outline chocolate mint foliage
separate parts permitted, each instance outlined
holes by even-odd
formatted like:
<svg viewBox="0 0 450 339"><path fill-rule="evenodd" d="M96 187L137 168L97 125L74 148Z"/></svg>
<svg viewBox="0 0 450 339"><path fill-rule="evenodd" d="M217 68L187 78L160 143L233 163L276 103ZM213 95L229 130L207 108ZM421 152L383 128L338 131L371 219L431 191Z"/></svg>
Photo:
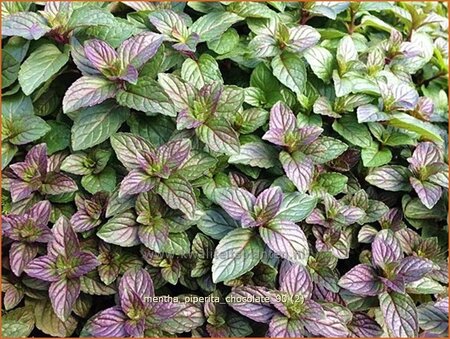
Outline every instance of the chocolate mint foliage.
<svg viewBox="0 0 450 339"><path fill-rule="evenodd" d="M447 224L448 188L448 37L447 4L435 2L78 2L2 2L2 336L6 337L448 337L448 228Z"/></svg>

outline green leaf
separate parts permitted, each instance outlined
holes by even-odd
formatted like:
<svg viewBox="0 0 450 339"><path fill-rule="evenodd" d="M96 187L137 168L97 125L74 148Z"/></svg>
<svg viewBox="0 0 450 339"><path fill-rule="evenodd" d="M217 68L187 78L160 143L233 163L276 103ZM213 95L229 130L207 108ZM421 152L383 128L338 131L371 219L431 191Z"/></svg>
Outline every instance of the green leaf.
<svg viewBox="0 0 450 339"><path fill-rule="evenodd" d="M190 242L188 236L185 232L182 232L178 233L170 233L164 247L162 252L165 253L175 255L184 255L189 254L190 250Z"/></svg>
<svg viewBox="0 0 450 339"><path fill-rule="evenodd" d="M81 184L89 193L94 194L101 191L111 192L115 189L116 185L116 173L114 169L110 167L106 167L103 171L97 174L89 174L85 176L81 179Z"/></svg>
<svg viewBox="0 0 450 339"><path fill-rule="evenodd" d="M151 144L156 145L161 145L169 141L172 134L176 128L175 124L172 119L166 116L160 115L153 116L149 117L142 114L132 114L127 121L131 132L140 136L150 141Z"/></svg>
<svg viewBox="0 0 450 339"><path fill-rule="evenodd" d="M221 239L232 230L238 227L237 222L230 218L228 214L222 210L217 208L215 209L210 209L206 210L204 214L198 222L197 227L204 233L214 239L219 240Z"/></svg>
<svg viewBox="0 0 450 339"><path fill-rule="evenodd" d="M331 53L326 49L319 46L315 46L310 48L305 51L304 56L311 68L315 75L320 79L328 83L332 75L333 65L333 57Z"/></svg>
<svg viewBox="0 0 450 339"><path fill-rule="evenodd" d="M13 145L6 141L2 141L2 150L1 148L2 156L2 160L1 158L2 164L2 170L8 165L17 152L18 151L18 147L14 145Z"/></svg>
<svg viewBox="0 0 450 339"><path fill-rule="evenodd" d="M20 66L20 62L15 59L11 54L4 50L2 54L2 89L7 87L14 83L17 79Z"/></svg>
<svg viewBox="0 0 450 339"><path fill-rule="evenodd" d="M279 81L290 89L298 95L302 94L305 88L307 79L306 70L304 63L299 54L285 52L279 56L274 57L271 63L273 74Z"/></svg>
<svg viewBox="0 0 450 339"><path fill-rule="evenodd" d="M377 142L373 142L370 146L362 149L361 154L361 158L365 167L378 167L389 163L392 159L392 154L389 148L379 148L379 144Z"/></svg>
<svg viewBox="0 0 450 339"><path fill-rule="evenodd" d="M67 125L65 123L53 120L48 120L47 123L50 127L50 131L44 135L40 140L40 142L44 142L47 146L47 153L50 154L63 150L70 146L70 127Z"/></svg>
<svg viewBox="0 0 450 339"><path fill-rule="evenodd" d="M40 85L47 81L53 76L66 64L69 59L69 49L65 48L64 52L61 52L58 47L52 44L43 44L34 51L30 55L24 62L21 67L18 75L18 79L24 93L24 94L29 95L35 91Z"/></svg>
<svg viewBox="0 0 450 339"><path fill-rule="evenodd" d="M176 116L176 112L170 98L156 81L150 78L140 78L137 84L135 85L128 84L125 90L119 90L116 96L117 102L121 105L140 111L151 114L158 113L174 117Z"/></svg>
<svg viewBox="0 0 450 339"><path fill-rule="evenodd" d="M263 256L263 243L257 234L251 229L238 228L230 232L220 241L215 250L212 267L212 273L213 281L216 283L237 278L249 271L259 263Z"/></svg>
<svg viewBox="0 0 450 339"><path fill-rule="evenodd" d="M391 334L396 337L417 337L418 333L418 317L416 307L414 302L409 295L396 292L383 292L379 297L381 309L385 323Z"/></svg>
<svg viewBox="0 0 450 339"><path fill-rule="evenodd" d="M274 147L261 141L257 141L255 142L249 142L244 144L240 146L239 154L235 154L231 156L228 161L231 164L239 164L248 165L253 167L266 168L270 168L276 166L277 162L278 154Z"/></svg>
<svg viewBox="0 0 450 339"><path fill-rule="evenodd" d="M136 219L135 214L129 211L126 211L115 216L111 219L98 230L97 235L99 238L108 243L114 244L123 247L131 247L140 244L138 233L139 226L136 225Z"/></svg>
<svg viewBox="0 0 450 339"><path fill-rule="evenodd" d="M314 162L318 164L322 164L337 158L347 150L348 146L343 142L337 139L330 137L325 136L318 138L320 139L305 148L304 153L308 155Z"/></svg>
<svg viewBox="0 0 450 339"><path fill-rule="evenodd" d="M3 129L8 129L8 132L4 134L12 144L21 145L29 143L33 141L37 140L45 135L51 128L42 118L32 115L19 117L12 120L5 119L2 124L6 125Z"/></svg>
<svg viewBox="0 0 450 339"><path fill-rule="evenodd" d="M388 120L389 125L399 128L401 128L417 133L425 139L440 143L444 141L441 136L442 132L433 125L429 123L420 120L409 115L405 113L395 113L389 121Z"/></svg>
<svg viewBox="0 0 450 339"><path fill-rule="evenodd" d="M184 81L188 82L193 85L198 89L201 89L205 85L217 81L222 82L222 77L219 68L219 66L214 58L208 54L202 54L197 61L189 58L185 60L181 68L181 77Z"/></svg>
<svg viewBox="0 0 450 339"><path fill-rule="evenodd" d="M305 219L312 211L315 207L317 203L317 198L310 196L310 195L298 192L294 192L285 194L281 205L279 211L274 219L283 220L289 220L293 222L297 223Z"/></svg>
<svg viewBox="0 0 450 339"><path fill-rule="evenodd" d="M373 139L366 125L358 123L357 119L350 115L344 115L343 117L335 121L332 126L335 131L345 139L354 145L364 148L372 146Z"/></svg>
<svg viewBox="0 0 450 339"><path fill-rule="evenodd" d="M237 112L235 118L234 125L238 131L242 134L248 134L253 132L265 124L268 120L269 116L269 112L263 109L259 108L251 108L241 111L243 112Z"/></svg>
<svg viewBox="0 0 450 339"><path fill-rule="evenodd" d="M411 186L408 179L409 179L410 173L408 169L402 166L396 165L386 166L374 168L366 177L365 180L372 185L376 186L385 190L392 191L407 191L411 190Z"/></svg>
<svg viewBox="0 0 450 339"><path fill-rule="evenodd" d="M313 186L313 190L320 189L324 189L325 191L333 196L343 192L345 188L348 181L348 177L342 174L333 172L324 173L320 174Z"/></svg>
<svg viewBox="0 0 450 339"><path fill-rule="evenodd" d="M33 304L34 310L34 314L36 323L36 327L41 331L49 335L56 337L68 337L72 335L77 325L77 320L73 316L69 316L66 321L61 321L54 312L51 304L49 299L45 300L38 300Z"/></svg>
<svg viewBox="0 0 450 339"><path fill-rule="evenodd" d="M116 95L117 89L117 85L113 82L101 76L83 76L75 81L66 92L63 99L63 112L67 114L82 108L94 106L103 102L108 99L112 98Z"/></svg>
<svg viewBox="0 0 450 339"><path fill-rule="evenodd" d="M233 13L227 12L211 12L201 17L196 21L194 22L190 28L190 32L196 32L199 36L199 42L214 40L219 37L235 23L243 20L243 18Z"/></svg>
<svg viewBox="0 0 450 339"><path fill-rule="evenodd" d="M238 153L240 148L240 145L237 133L235 132L227 121L223 120L216 119L208 122L201 126L196 129L197 137L203 142L212 150L216 152L232 155Z"/></svg>
<svg viewBox="0 0 450 339"><path fill-rule="evenodd" d="M87 5L81 7L74 10L67 24L68 27L72 29L77 27L90 26L94 26L98 25L114 27L115 21L115 17L111 13L106 10L94 5Z"/></svg>
<svg viewBox="0 0 450 339"><path fill-rule="evenodd" d="M218 38L213 40L208 41L207 44L208 48L220 55L225 54L230 52L238 45L239 41L239 35L235 29L230 28Z"/></svg>
<svg viewBox="0 0 450 339"><path fill-rule="evenodd" d="M29 306L17 308L2 315L2 336L10 338L25 338L29 336L34 328L34 324L35 324L33 308Z"/></svg>
<svg viewBox="0 0 450 339"><path fill-rule="evenodd" d="M138 33L139 30L129 22L123 19L116 17L114 23L110 25L92 26L88 26L85 31L90 37L94 37L104 41L111 45L112 47L116 48L124 41L133 35Z"/></svg>
<svg viewBox="0 0 450 339"><path fill-rule="evenodd" d="M210 171L214 168L218 160L204 152L192 150L191 153L190 158L179 168L177 173L186 179L190 181L197 179L203 176L210 175Z"/></svg>
<svg viewBox="0 0 450 339"><path fill-rule="evenodd" d="M108 101L100 105L85 109L80 110L77 114L72 129L72 146L74 151L86 149L99 144L106 140L118 130L122 124L128 117L129 111L127 108L121 107L112 101Z"/></svg>
<svg viewBox="0 0 450 339"><path fill-rule="evenodd" d="M157 193L162 197L168 206L174 209L178 209L182 211L188 218L193 218L196 211L197 204L195 194L191 185L187 180L182 177L175 177L177 176L162 180L158 185L156 189Z"/></svg>

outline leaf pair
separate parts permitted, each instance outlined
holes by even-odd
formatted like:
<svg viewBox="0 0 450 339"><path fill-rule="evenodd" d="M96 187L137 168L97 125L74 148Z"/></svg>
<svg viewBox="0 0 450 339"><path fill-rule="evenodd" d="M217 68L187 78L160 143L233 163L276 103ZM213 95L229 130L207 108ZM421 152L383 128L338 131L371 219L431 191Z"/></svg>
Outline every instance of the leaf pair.
<svg viewBox="0 0 450 339"><path fill-rule="evenodd" d="M47 255L41 256L31 261L24 270L30 276L41 280L50 282L49 294L53 309L58 317L64 321L68 318L79 295L81 287L80 278L97 267L99 263L95 256L89 252L82 251L77 236L69 222L65 217L60 217L52 228L53 238L48 244Z"/></svg>
<svg viewBox="0 0 450 339"><path fill-rule="evenodd" d="M55 195L63 193L72 192L77 190L77 186L74 180L67 176L56 171L48 170L48 166L47 149L45 144L40 144L33 147L27 154L24 161L13 164L9 167L11 171L8 173L11 196L14 202L22 200L28 197L38 190L41 194Z"/></svg>
<svg viewBox="0 0 450 339"><path fill-rule="evenodd" d="M309 255L308 242L302 230L294 223L299 221L295 214L305 218L299 197L283 201L283 194L280 188L276 187L263 190L257 198L247 191L240 188L226 188L218 189L215 194L216 201L232 218L240 221L243 229L237 229L230 232L220 241L216 249L213 261L213 280L217 282L236 278L252 269L263 256L263 248L262 239L267 246L279 256L288 260L305 265ZM240 264L230 267L230 260L236 261ZM259 236L251 229L258 227Z"/></svg>
<svg viewBox="0 0 450 339"><path fill-rule="evenodd" d="M117 51L104 41L95 39L86 41L84 45L85 65L87 66L81 70L87 74L75 81L66 92L63 101L63 112L69 113L85 107L90 107L99 104L108 99L113 98L127 85L125 83L136 84L138 80L138 70L150 59L155 55L163 40L161 35L151 32L144 32L124 41L119 47Z"/></svg>
<svg viewBox="0 0 450 339"><path fill-rule="evenodd" d="M190 218L193 218L196 210L196 198L191 184L183 177L176 173L188 159L190 155L191 145L190 141L186 139L173 140L155 149L156 148L143 138L127 133L118 133L111 138L111 144L118 158L126 168L130 171L122 181L120 187L119 196L132 195L149 191L153 189L158 193L171 208L179 209Z"/></svg>

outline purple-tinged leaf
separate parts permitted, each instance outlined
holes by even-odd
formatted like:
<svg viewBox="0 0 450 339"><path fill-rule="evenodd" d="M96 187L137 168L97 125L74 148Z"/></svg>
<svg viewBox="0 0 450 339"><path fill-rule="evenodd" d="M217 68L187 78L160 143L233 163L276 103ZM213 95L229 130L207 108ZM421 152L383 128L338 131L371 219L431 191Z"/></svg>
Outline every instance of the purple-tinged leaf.
<svg viewBox="0 0 450 339"><path fill-rule="evenodd" d="M132 65L136 68L139 68L155 55L163 41L163 36L152 32L144 32L130 38L122 43L118 50L119 58L121 61L123 66Z"/></svg>
<svg viewBox="0 0 450 339"><path fill-rule="evenodd" d="M276 129L281 130L285 134L294 132L296 128L296 118L291 109L283 102L279 101L272 108L270 112L269 130Z"/></svg>
<svg viewBox="0 0 450 339"><path fill-rule="evenodd" d="M380 110L378 106L370 104L366 105L358 106L357 110L357 114L358 122L360 123L371 122L384 121L389 120L389 115L381 111Z"/></svg>
<svg viewBox="0 0 450 339"><path fill-rule="evenodd" d="M405 284L403 279L401 276L397 276L389 279L388 278L380 277L380 279L388 291L392 291L400 293L405 293Z"/></svg>
<svg viewBox="0 0 450 339"><path fill-rule="evenodd" d="M277 214L280 208L283 198L283 194L282 190L278 187L274 187L265 190L259 194L255 201L254 210L258 220L262 220L266 221L273 219Z"/></svg>
<svg viewBox="0 0 450 339"><path fill-rule="evenodd" d="M188 332L202 325L205 321L203 313L201 307L197 304L190 303L186 302L179 302L181 303L175 304L178 308L177 312L169 319L159 324L166 332L175 333L179 333Z"/></svg>
<svg viewBox="0 0 450 339"><path fill-rule="evenodd" d="M196 211L197 206L197 202L194 190L190 183L185 179L181 177L174 176L163 180L158 184L156 189L157 193L161 196L168 206L174 209L178 209L182 211L189 219L193 219Z"/></svg>
<svg viewBox="0 0 450 339"><path fill-rule="evenodd" d="M359 231L358 234L358 242L363 243L372 243L375 238L375 237L378 232L379 231L375 228L369 225L363 225Z"/></svg>
<svg viewBox="0 0 450 339"><path fill-rule="evenodd" d="M42 183L41 192L46 194L55 195L77 191L78 187L76 183L73 179L66 175L59 173L54 172L50 172Z"/></svg>
<svg viewBox="0 0 450 339"><path fill-rule="evenodd" d="M89 331L93 336L98 337L126 337L127 333L125 330L125 322L128 318L121 309L117 306L110 308L106 309L96 314L91 320L89 324Z"/></svg>
<svg viewBox="0 0 450 339"><path fill-rule="evenodd" d="M442 188L439 186L430 182L425 181L421 181L411 176L410 181L411 185L417 194L422 203L429 209L432 209L438 202L442 195Z"/></svg>
<svg viewBox="0 0 450 339"><path fill-rule="evenodd" d="M153 250L158 253L162 253L165 245L167 244L169 233L168 225L164 222L154 221L156 222L151 222L151 224L147 226L142 225L139 227L138 234L140 241L147 247Z"/></svg>
<svg viewBox="0 0 450 339"><path fill-rule="evenodd" d="M128 65L125 70L123 70L121 74L118 77L119 79L124 80L131 84L136 85L138 81L139 74L137 69L133 66L132 65Z"/></svg>
<svg viewBox="0 0 450 339"><path fill-rule="evenodd" d="M78 278L90 272L100 265L100 262L98 261L96 256L91 253L87 252L82 252L77 255L76 261L78 265L77 267L72 269L70 273L66 274L68 278Z"/></svg>
<svg viewBox="0 0 450 339"><path fill-rule="evenodd" d="M375 168L366 176L365 180L372 185L388 191L410 191L410 186L408 180L410 173L407 168L397 165L389 165Z"/></svg>
<svg viewBox="0 0 450 339"><path fill-rule="evenodd" d="M417 309L418 313L419 326L422 329L438 336L446 336L448 332L448 298L440 300L436 302L431 302L420 305Z"/></svg>
<svg viewBox="0 0 450 339"><path fill-rule="evenodd" d="M233 288L232 292L227 296L226 300L229 306L241 314L255 321L262 323L269 323L271 319L276 313L270 305L270 301L272 297L272 294L267 288L255 286L243 286L239 287Z"/></svg>
<svg viewBox="0 0 450 339"><path fill-rule="evenodd" d="M365 216L366 214L364 210L360 208L351 206L344 206L339 209L339 211L345 219L346 224L350 225L356 222Z"/></svg>
<svg viewBox="0 0 450 339"><path fill-rule="evenodd" d="M12 179L10 183L10 190L12 202L18 202L23 200L31 196L36 189L32 187L29 183L19 180Z"/></svg>
<svg viewBox="0 0 450 339"><path fill-rule="evenodd" d="M232 154L228 160L228 164L236 164L247 165L253 167L263 168L268 169L273 167L278 164L277 157L278 153L275 148L268 144L258 140L253 142L248 142L240 146L239 154Z"/></svg>
<svg viewBox="0 0 450 339"><path fill-rule="evenodd" d="M117 157L120 161L128 170L139 169L141 168L141 164L139 160L146 153L155 154L155 148L145 139L139 136L134 135L129 133L117 133L111 137L111 145L115 152Z"/></svg>
<svg viewBox="0 0 450 339"><path fill-rule="evenodd" d="M50 218L51 208L52 207L50 202L46 200L39 202L33 206L30 210L27 211L26 215L31 218L36 222L36 226L41 227L46 227L48 223Z"/></svg>
<svg viewBox="0 0 450 339"><path fill-rule="evenodd" d="M335 337L348 337L349 332L346 326L345 322L340 314L332 307L324 307L324 311L325 313L324 317L317 319L314 321L308 322L307 328L312 334L316 336Z"/></svg>
<svg viewBox="0 0 450 339"><path fill-rule="evenodd" d="M417 337L418 333L418 317L416 307L414 302L409 295L395 292L388 293L384 292L379 295L381 313L382 312L385 324L392 336L399 337Z"/></svg>
<svg viewBox="0 0 450 339"><path fill-rule="evenodd" d="M120 282L119 294L128 289L135 293L141 298L154 296L154 291L153 282L149 273L145 269L133 268L126 271L123 276Z"/></svg>
<svg viewBox="0 0 450 339"><path fill-rule="evenodd" d="M173 169L179 168L188 158L190 154L191 148L191 141L188 139L181 139L177 140L171 141L161 146L157 151L157 156L160 161L168 166Z"/></svg>
<svg viewBox="0 0 450 339"><path fill-rule="evenodd" d="M418 93L414 87L408 84L404 83L398 83L390 85L387 93L382 89L381 93L385 101L390 101L390 102L387 108L389 111L400 110L413 110L417 104L419 99Z"/></svg>
<svg viewBox="0 0 450 339"><path fill-rule="evenodd" d="M80 283L79 279L63 279L58 281L52 282L49 288L49 294L52 305L56 315L63 321L67 320L72 311L72 309L80 293Z"/></svg>
<svg viewBox="0 0 450 339"><path fill-rule="evenodd" d="M291 296L300 295L305 299L310 299L312 294L313 287L313 283L310 275L308 271L305 267L298 265L293 265L281 276L280 274L280 290L286 292Z"/></svg>
<svg viewBox="0 0 450 339"><path fill-rule="evenodd" d="M296 263L306 266L309 255L309 249L308 242L305 235L298 225L290 221L274 220L268 224L259 228L259 232L263 240L272 251L283 258L295 263Z"/></svg>
<svg viewBox="0 0 450 339"><path fill-rule="evenodd" d="M270 142L276 145L283 146L287 146L285 139L285 134L283 130L278 128L271 128L263 135L262 139Z"/></svg>
<svg viewBox="0 0 450 339"><path fill-rule="evenodd" d="M76 80L69 88L66 92L63 99L63 109L64 113L69 113L82 108L94 106L101 103L110 98L112 98L116 95L117 89L116 84L102 77L87 75L89 76L84 76Z"/></svg>
<svg viewBox="0 0 450 339"><path fill-rule="evenodd" d="M317 44L320 39L320 35L318 31L314 28L310 26L304 25L299 25L289 29L289 41L287 44L289 48L296 52L301 52Z"/></svg>
<svg viewBox="0 0 450 339"><path fill-rule="evenodd" d="M309 145L316 141L322 133L323 131L324 130L320 127L310 125L312 126L306 126L298 129L299 139L299 144L305 146Z"/></svg>
<svg viewBox="0 0 450 339"><path fill-rule="evenodd" d="M376 235L374 240L372 244L372 261L374 265L382 268L390 264L398 262L403 258L403 254L402 249L400 243L391 230L382 230Z"/></svg>
<svg viewBox="0 0 450 339"><path fill-rule="evenodd" d="M221 206L233 219L237 220L241 220L242 217L251 213L253 209L256 199L251 193L244 189L240 188L218 188L214 193L215 200L217 204Z"/></svg>
<svg viewBox="0 0 450 339"><path fill-rule="evenodd" d="M215 119L209 121L196 129L197 137L208 146L212 151L229 155L239 153L240 145L238 135L226 120L222 119Z"/></svg>
<svg viewBox="0 0 450 339"><path fill-rule="evenodd" d="M439 149L434 143L430 142L423 142L418 144L413 153L411 157L407 159L408 161L414 169L419 169L432 164L438 162L442 161L443 156L441 151Z"/></svg>
<svg viewBox="0 0 450 339"><path fill-rule="evenodd" d="M22 288L18 287L15 286L10 283L4 278L2 280L2 290L5 294L2 301L6 311L13 309L23 300L25 294Z"/></svg>
<svg viewBox="0 0 450 339"><path fill-rule="evenodd" d="M30 277L36 278L45 281L54 282L59 280L59 278L54 258L47 256L41 256L31 261L24 270Z"/></svg>
<svg viewBox="0 0 450 339"><path fill-rule="evenodd" d="M32 244L28 244L24 242L14 242L11 246L9 253L10 265L11 270L16 276L20 276L25 268L30 262L31 260L35 258L38 252L38 247Z"/></svg>
<svg viewBox="0 0 450 339"><path fill-rule="evenodd" d="M374 338L382 336L383 331L379 324L373 319L366 314L361 312L354 312L352 320L348 325L348 327L351 337L361 338L362 337L370 337Z"/></svg>
<svg viewBox="0 0 450 339"><path fill-rule="evenodd" d="M115 216L102 226L97 233L98 237L108 243L109 243L124 247L131 247L140 244L140 242L138 234L139 226L136 225L136 218L134 214L130 211L126 211L122 213Z"/></svg>
<svg viewBox="0 0 450 339"><path fill-rule="evenodd" d="M28 40L38 40L51 30L44 18L38 14L33 12L20 12L5 16L2 21L2 36L19 36L24 38Z"/></svg>
<svg viewBox="0 0 450 339"><path fill-rule="evenodd" d="M382 292L384 287L377 275L375 270L371 266L364 264L359 264L354 267L343 276L339 281L339 286L346 289L355 294L365 296L375 296Z"/></svg>
<svg viewBox="0 0 450 339"><path fill-rule="evenodd" d="M322 306L317 302L313 300L305 300L303 306L304 304L304 309L301 315L301 318L302 322L306 328L309 328L311 322L315 322L315 321L323 319L325 316L325 312Z"/></svg>
<svg viewBox="0 0 450 339"><path fill-rule="evenodd" d="M96 39L92 39L94 40L89 40L84 43L84 51L86 56L89 60L98 70L103 71L108 70L114 66L118 59L118 54L110 45L103 41Z"/></svg>
<svg viewBox="0 0 450 339"><path fill-rule="evenodd" d="M290 319L280 314L275 314L271 320L269 324L268 336L272 338L296 338L303 337L302 330L301 321L297 319Z"/></svg>
<svg viewBox="0 0 450 339"><path fill-rule="evenodd" d="M284 151L280 153L280 161L287 176L294 184L301 193L302 193L308 190L312 182L314 173L314 167L313 163L311 159L300 152L294 152L292 155Z"/></svg>
<svg viewBox="0 0 450 339"><path fill-rule="evenodd" d="M422 278L434 269L436 268L436 265L430 260L417 257L413 256L409 256L401 260L400 264L395 268L395 272L398 276L402 277L405 283L413 282Z"/></svg>
<svg viewBox="0 0 450 339"><path fill-rule="evenodd" d="M124 178L121 183L119 193L119 199L125 196L134 195L141 193L147 192L151 190L156 186L157 180L143 171L139 169L135 169L130 171Z"/></svg>
<svg viewBox="0 0 450 339"><path fill-rule="evenodd" d="M263 243L254 230L247 228L238 228L231 231L224 237L220 241L215 250L212 262L212 278L214 283L235 279L248 272L256 266L263 257L264 253Z"/></svg>
<svg viewBox="0 0 450 339"><path fill-rule="evenodd" d="M48 243L48 254L56 258L59 254L67 258L70 258L77 254L80 250L80 247L78 238L67 218L62 215L56 222L52 229L53 235L54 236L51 242Z"/></svg>
<svg viewBox="0 0 450 339"><path fill-rule="evenodd" d="M125 321L125 330L128 334L128 335L132 337L136 337L140 338L144 336L145 326L145 319L140 319L138 320L132 319Z"/></svg>
<svg viewBox="0 0 450 339"><path fill-rule="evenodd" d="M88 231L98 226L102 223L102 221L98 219L94 219L83 211L79 211L72 215L70 222L75 232L83 232Z"/></svg>

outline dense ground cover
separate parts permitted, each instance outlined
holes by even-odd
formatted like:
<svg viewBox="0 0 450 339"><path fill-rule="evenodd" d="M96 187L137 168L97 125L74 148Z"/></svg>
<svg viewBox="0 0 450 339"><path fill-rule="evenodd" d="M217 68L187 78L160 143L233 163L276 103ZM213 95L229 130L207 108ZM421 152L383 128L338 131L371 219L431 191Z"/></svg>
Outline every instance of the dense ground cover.
<svg viewBox="0 0 450 339"><path fill-rule="evenodd" d="M2 328L4 337L54 336L141 337L181 336L212 337L388 337L448 336L447 261L448 143L448 27L446 3L420 2L201 3L91 2L2 2Z"/></svg>

